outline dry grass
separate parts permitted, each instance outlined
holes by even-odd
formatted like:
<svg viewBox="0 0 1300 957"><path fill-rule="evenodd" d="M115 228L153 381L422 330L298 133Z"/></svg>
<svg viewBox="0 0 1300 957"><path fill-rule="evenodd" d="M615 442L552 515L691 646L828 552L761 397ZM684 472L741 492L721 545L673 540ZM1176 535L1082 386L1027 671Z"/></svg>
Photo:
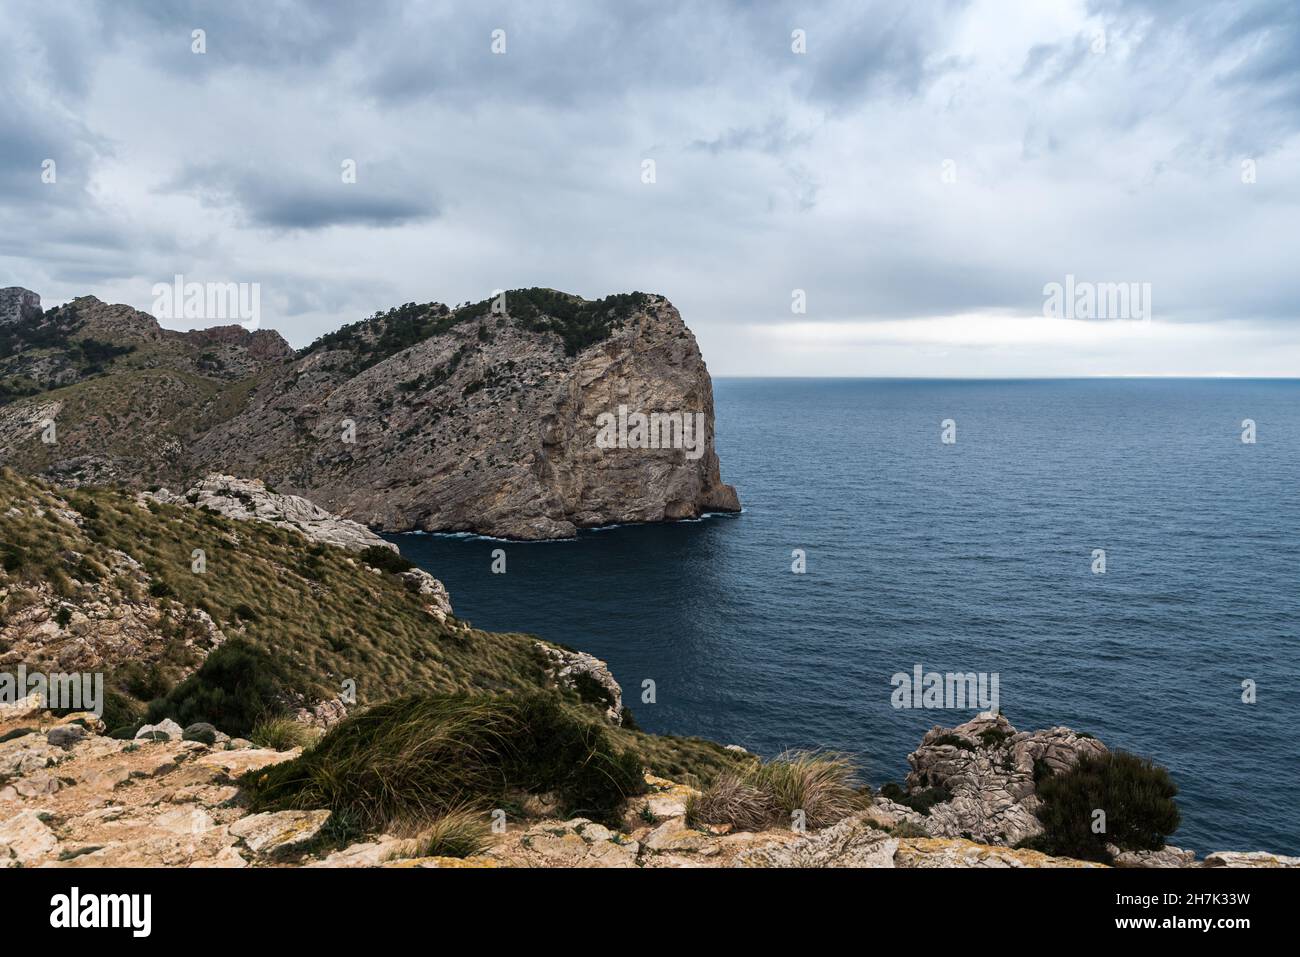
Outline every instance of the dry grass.
<svg viewBox="0 0 1300 957"><path fill-rule="evenodd" d="M319 737L317 730L291 718L282 716L264 719L255 725L250 735L250 740L260 747L273 749L277 751L287 751L297 747L306 748L311 746Z"/></svg>
<svg viewBox="0 0 1300 957"><path fill-rule="evenodd" d="M450 810L434 819L402 823L396 830L397 834L407 838L391 855L389 859L404 859L426 857L445 857L464 858L477 855L491 846L491 829L485 814L469 807L461 807Z"/></svg>
<svg viewBox="0 0 1300 957"><path fill-rule="evenodd" d="M785 753L765 763L756 763L735 772L724 772L696 798L688 802L687 817L691 824L729 824L739 830L756 831L781 823L789 824L795 812L802 811L807 828L818 829L834 823L862 808L865 804L856 779L856 769L844 754L795 751Z"/></svg>

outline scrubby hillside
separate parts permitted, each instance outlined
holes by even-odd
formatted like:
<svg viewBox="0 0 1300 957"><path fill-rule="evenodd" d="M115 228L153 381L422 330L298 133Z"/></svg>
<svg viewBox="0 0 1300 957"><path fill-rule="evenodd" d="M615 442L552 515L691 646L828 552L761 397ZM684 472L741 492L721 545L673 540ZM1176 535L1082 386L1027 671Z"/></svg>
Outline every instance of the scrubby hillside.
<svg viewBox="0 0 1300 957"><path fill-rule="evenodd" d="M387 547L358 552L313 541L297 531L263 521L236 521L209 508L160 503L147 495L114 489L84 488L65 490L0 469L0 670L103 672L115 696L105 718L111 728L138 725L154 701L154 717L168 716L164 702L177 700L181 683L218 649L233 643L265 656L255 664L276 682L274 705L287 712L300 708L329 719L341 713L412 693L533 691L557 686L555 656L580 657L527 635L486 633L443 613L412 581L405 562ZM716 745L647 736L614 726L611 733L644 749L651 764L669 774L720 765L726 753ZM577 705L588 707L577 684L557 689Z"/></svg>
<svg viewBox="0 0 1300 957"><path fill-rule="evenodd" d="M237 325L182 332L163 330L152 316L127 306L106 304L93 297L82 297L57 308L41 310L39 297L23 289L0 289L0 461L30 473L42 473L63 483L183 481L195 471L189 439L239 412L260 373L282 366L293 356L288 344L274 331L249 331Z"/></svg>

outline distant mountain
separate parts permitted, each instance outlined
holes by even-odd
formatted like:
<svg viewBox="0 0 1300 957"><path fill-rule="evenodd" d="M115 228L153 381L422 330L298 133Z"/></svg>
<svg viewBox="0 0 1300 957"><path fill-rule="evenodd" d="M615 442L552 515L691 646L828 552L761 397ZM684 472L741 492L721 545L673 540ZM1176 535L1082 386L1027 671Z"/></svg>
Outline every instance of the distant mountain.
<svg viewBox="0 0 1300 957"><path fill-rule="evenodd" d="M708 511L738 511L736 491L722 482L714 449L712 384L693 336L671 304L661 296L631 293L590 301L549 289L526 289L461 307L409 303L330 333L296 355L277 333L230 326L181 333L163 329L146 313L86 296L45 312L34 292L0 289L0 462L68 484L187 485L212 471L264 480L278 491L307 496L331 511L384 530L473 531L513 538L567 537L583 526L692 518ZM638 447L635 413L663 413L663 448ZM630 416L632 440L601 448L597 435L614 420L625 440Z"/></svg>

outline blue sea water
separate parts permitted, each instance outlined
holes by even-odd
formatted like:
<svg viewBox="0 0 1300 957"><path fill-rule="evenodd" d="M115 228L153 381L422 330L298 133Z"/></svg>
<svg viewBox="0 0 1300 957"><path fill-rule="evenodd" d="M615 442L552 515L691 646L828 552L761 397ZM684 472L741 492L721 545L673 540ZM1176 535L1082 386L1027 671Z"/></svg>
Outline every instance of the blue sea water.
<svg viewBox="0 0 1300 957"><path fill-rule="evenodd" d="M528 544L436 536L396 536L403 553L447 583L458 615L486 629L528 631L606 658L645 730L700 735L767 755L795 746L852 751L872 784L902 779L908 754L930 726L959 724L977 710L895 710L890 676L913 670L998 673L1001 709L1020 730L1066 724L1167 765L1179 786L1183 823L1173 842L1198 850L1257 849L1300 854L1300 493L1300 382L1272 380L1106 380L986 381L725 379L715 381L718 449L725 479L737 487L745 513L673 525L624 527L583 532L576 541ZM490 574L491 550L506 549L508 573ZM941 420L957 423L957 443L940 443ZM793 575L791 551L806 550L807 573ZM1257 443L1241 442L1243 418L1257 422ZM644 679L655 681L656 704L639 703ZM1093 574L1093 549L1106 550L1106 574ZM1246 679L1256 682L1257 702L1241 701Z"/></svg>

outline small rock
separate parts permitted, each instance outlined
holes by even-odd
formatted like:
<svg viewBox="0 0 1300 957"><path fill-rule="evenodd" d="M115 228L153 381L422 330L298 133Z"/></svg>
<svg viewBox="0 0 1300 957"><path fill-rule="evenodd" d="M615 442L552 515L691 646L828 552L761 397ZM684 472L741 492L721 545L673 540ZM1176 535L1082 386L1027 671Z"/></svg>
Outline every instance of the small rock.
<svg viewBox="0 0 1300 957"><path fill-rule="evenodd" d="M106 730L106 726L101 717L92 712L74 712L64 716L57 721L56 725L79 725L92 734L103 734Z"/></svg>
<svg viewBox="0 0 1300 957"><path fill-rule="evenodd" d="M198 722L185 727L182 733L182 739L186 741L194 741L211 746L217 742L217 729L209 723L203 722Z"/></svg>
<svg viewBox="0 0 1300 957"><path fill-rule="evenodd" d="M23 866L27 866L50 856L58 846L58 841L54 833L43 821L39 812L32 810L24 810L0 824L0 848L8 847L8 858L10 862Z"/></svg>
<svg viewBox="0 0 1300 957"><path fill-rule="evenodd" d="M1203 863L1204 867L1272 868L1300 868L1300 857L1289 857L1261 851L1252 852L1215 852L1208 855Z"/></svg>
<svg viewBox="0 0 1300 957"><path fill-rule="evenodd" d="M11 703L0 703L0 721L7 721L25 719L39 715L44 709L43 699L39 693L34 693Z"/></svg>
<svg viewBox="0 0 1300 957"><path fill-rule="evenodd" d="M307 865L308 867L319 868L337 867L342 868L376 867L394 858L405 842L394 838L382 838L377 841L354 844L335 852L320 860Z"/></svg>
<svg viewBox="0 0 1300 957"><path fill-rule="evenodd" d="M602 825L595 823L588 823L577 828L580 835L589 843L612 840L614 836L610 830Z"/></svg>
<svg viewBox="0 0 1300 957"><path fill-rule="evenodd" d="M644 846L651 851L660 852L673 851L677 852L700 851L709 845L709 837L701 832L686 827L680 818L673 818L653 830L644 840Z"/></svg>
<svg viewBox="0 0 1300 957"><path fill-rule="evenodd" d="M165 741L182 740L183 730L176 722L170 719L165 719L155 725L144 725L136 732L135 740Z"/></svg>
<svg viewBox="0 0 1300 957"><path fill-rule="evenodd" d="M89 732L82 726L78 724L67 724L52 728L47 734L46 739L49 744L69 751L78 742L89 736Z"/></svg>
<svg viewBox="0 0 1300 957"><path fill-rule="evenodd" d="M1108 845L1108 849L1113 856L1115 865L1119 867L1146 868L1178 868L1195 866L1195 852L1167 845L1158 850L1122 851L1113 845Z"/></svg>

